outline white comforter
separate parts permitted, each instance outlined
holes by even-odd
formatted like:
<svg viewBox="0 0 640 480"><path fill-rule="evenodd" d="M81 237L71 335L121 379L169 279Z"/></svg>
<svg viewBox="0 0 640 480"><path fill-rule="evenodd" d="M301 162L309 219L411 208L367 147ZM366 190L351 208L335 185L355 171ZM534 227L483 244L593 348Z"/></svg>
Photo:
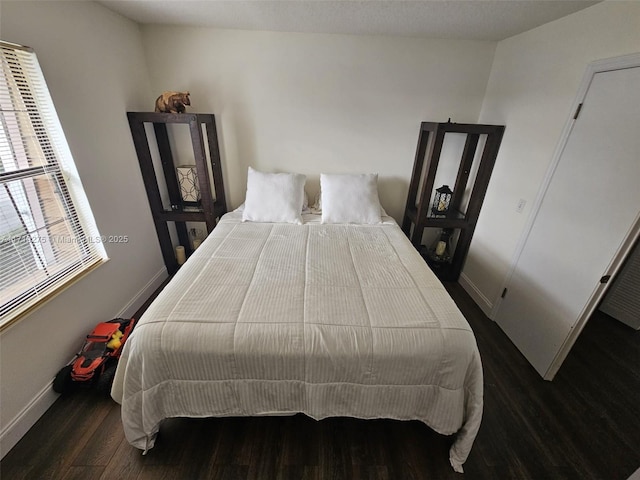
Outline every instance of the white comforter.
<svg viewBox="0 0 640 480"><path fill-rule="evenodd" d="M316 419L338 416L421 420L440 434L457 434L449 455L453 468L461 472L481 422L483 399L482 367L473 332L453 301L396 224L388 216L384 225L367 226L319 224L318 216L305 215L305 225L242 223L238 213L228 213L143 315L124 348L112 391L113 398L122 405L122 417L127 441L145 451L152 447L163 418L262 415L302 412Z"/></svg>

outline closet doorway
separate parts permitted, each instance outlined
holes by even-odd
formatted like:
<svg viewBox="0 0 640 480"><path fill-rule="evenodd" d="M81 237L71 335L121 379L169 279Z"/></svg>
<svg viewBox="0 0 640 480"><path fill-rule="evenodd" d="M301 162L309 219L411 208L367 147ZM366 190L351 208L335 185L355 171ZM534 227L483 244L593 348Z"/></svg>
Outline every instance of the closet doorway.
<svg viewBox="0 0 640 480"><path fill-rule="evenodd" d="M551 381L608 287L607 282L616 273L640 231L640 96L637 89L640 84L640 54L593 63L588 69L576 102L575 117L570 120L535 205L534 210L505 284L504 298L498 304L495 320L543 378Z"/></svg>

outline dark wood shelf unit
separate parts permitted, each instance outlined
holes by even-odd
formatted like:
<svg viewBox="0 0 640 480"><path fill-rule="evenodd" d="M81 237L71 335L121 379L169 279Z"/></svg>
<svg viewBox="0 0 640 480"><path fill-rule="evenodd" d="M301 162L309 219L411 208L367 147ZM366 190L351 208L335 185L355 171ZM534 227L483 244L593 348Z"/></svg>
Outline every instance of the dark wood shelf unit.
<svg viewBox="0 0 640 480"><path fill-rule="evenodd" d="M188 232L185 222L205 222L208 234L212 231L218 219L227 212L226 198L221 165L215 115L191 113L174 114L147 112L127 112L128 119L162 253L169 274L175 273L179 267L176 260L167 222L175 222L176 230L181 245L185 247L186 255L192 253ZM183 205L176 173L174 160L166 124L188 124L198 178L201 202L198 208ZM145 124L152 124L171 206L168 211L163 205L159 187L159 180L154 167L149 143L150 139L145 130ZM212 174L215 199L211 188L210 173ZM207 151L210 162L210 170L207 162Z"/></svg>
<svg viewBox="0 0 640 480"><path fill-rule="evenodd" d="M454 281L458 279L467 255L503 135L505 127L500 125L494 125L422 122L420 129L414 164L403 221L402 228L416 248L420 250L424 228L451 228L459 231L456 246L450 262L446 265L430 265L441 280ZM431 210L431 200L445 137L449 133L466 134L465 144L461 156L449 209L446 215L434 215ZM477 171L465 211L461 212L461 206L472 168L481 135L486 135L486 140L481 154Z"/></svg>
<svg viewBox="0 0 640 480"><path fill-rule="evenodd" d="M438 216L433 215L431 212L427 212L427 218L429 223L428 227L447 228L464 228L468 222L465 218L464 214L458 212L445 216L440 215ZM405 214L405 220L409 219L412 224L417 223L418 215L418 210L417 206L407 207Z"/></svg>

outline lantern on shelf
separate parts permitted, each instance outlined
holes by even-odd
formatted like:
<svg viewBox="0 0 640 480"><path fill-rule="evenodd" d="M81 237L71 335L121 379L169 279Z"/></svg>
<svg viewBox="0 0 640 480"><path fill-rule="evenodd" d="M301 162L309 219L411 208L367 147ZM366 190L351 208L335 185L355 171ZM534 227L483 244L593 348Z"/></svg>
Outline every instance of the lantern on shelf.
<svg viewBox="0 0 640 480"><path fill-rule="evenodd" d="M177 177L181 197L185 205L198 205L201 199L199 187L197 170L195 165L187 165L185 166L180 166L176 167Z"/></svg>
<svg viewBox="0 0 640 480"><path fill-rule="evenodd" d="M452 253L452 249L451 245L453 230L448 228L445 228L441 230L440 234L428 250L427 255L430 260L437 263L451 262Z"/></svg>
<svg viewBox="0 0 640 480"><path fill-rule="evenodd" d="M443 185L443 186L435 190L435 194L434 201L432 207L432 213L436 215L446 215L449 209L451 199L453 192L448 185Z"/></svg>

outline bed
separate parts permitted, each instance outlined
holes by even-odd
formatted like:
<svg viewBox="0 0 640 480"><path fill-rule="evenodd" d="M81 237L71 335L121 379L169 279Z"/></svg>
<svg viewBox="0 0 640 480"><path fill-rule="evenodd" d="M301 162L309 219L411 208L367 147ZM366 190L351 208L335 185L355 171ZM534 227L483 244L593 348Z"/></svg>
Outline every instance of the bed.
<svg viewBox="0 0 640 480"><path fill-rule="evenodd" d="M473 332L449 295L392 218L382 214L379 224L323 223L322 214L299 214L300 222L251 222L240 209L226 215L145 312L125 346L114 380L112 396L120 405L127 442L145 452L153 447L162 419L174 417L207 417L305 414L315 419L341 416L422 421L438 433L455 436L449 459L455 471L461 471L479 429L483 405L482 367Z"/></svg>

